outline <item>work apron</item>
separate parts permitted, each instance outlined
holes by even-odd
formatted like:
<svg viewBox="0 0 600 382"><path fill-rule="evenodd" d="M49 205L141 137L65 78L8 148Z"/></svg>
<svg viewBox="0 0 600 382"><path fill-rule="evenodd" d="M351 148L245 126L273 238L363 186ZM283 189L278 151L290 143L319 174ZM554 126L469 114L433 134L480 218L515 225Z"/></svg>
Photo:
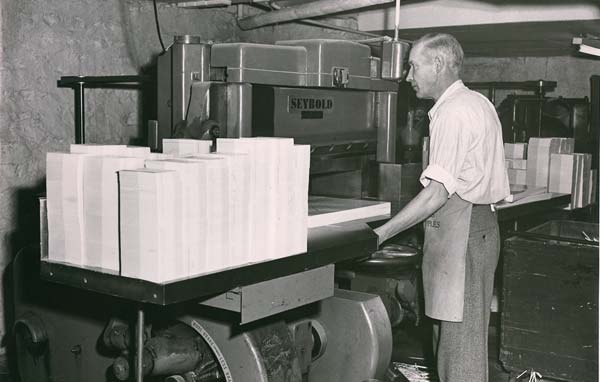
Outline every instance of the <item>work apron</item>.
<svg viewBox="0 0 600 382"><path fill-rule="evenodd" d="M425 304L425 314L433 319L458 322L462 321L463 316L465 281L466 255L470 226L472 208L473 204L464 200L454 193L443 206L424 222L425 232L422 267Z"/></svg>

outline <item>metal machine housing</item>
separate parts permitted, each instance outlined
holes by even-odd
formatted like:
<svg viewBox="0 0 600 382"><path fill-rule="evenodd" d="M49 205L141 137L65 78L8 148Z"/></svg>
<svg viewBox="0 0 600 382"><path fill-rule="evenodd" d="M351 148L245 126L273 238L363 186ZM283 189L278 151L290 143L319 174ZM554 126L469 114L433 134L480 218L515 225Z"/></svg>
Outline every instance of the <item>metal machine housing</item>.
<svg viewBox="0 0 600 382"><path fill-rule="evenodd" d="M312 192L323 193L333 184L340 181L336 174L354 172L349 182L359 182L360 191L348 196L363 197L377 194L368 186L376 174L369 174L370 162L395 162L397 91L399 83L381 79L381 59L372 56L368 46L350 41L324 39L281 41L273 45L245 43L208 44L186 36L176 38L174 43L158 60L158 149L163 138L168 138L186 129L201 129L192 136L207 139L222 137L277 136L294 138L296 143L311 145L311 175L320 174L320 182L315 182ZM329 174L331 179L323 180Z"/></svg>

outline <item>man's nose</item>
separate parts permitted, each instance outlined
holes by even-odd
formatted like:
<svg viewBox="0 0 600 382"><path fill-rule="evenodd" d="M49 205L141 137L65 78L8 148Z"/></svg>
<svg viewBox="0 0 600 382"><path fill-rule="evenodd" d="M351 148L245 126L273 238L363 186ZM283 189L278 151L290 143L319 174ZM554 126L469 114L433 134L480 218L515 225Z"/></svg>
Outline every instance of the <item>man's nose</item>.
<svg viewBox="0 0 600 382"><path fill-rule="evenodd" d="M411 82L414 78L413 76L413 72L412 68L410 68L407 75L406 80L407 81Z"/></svg>

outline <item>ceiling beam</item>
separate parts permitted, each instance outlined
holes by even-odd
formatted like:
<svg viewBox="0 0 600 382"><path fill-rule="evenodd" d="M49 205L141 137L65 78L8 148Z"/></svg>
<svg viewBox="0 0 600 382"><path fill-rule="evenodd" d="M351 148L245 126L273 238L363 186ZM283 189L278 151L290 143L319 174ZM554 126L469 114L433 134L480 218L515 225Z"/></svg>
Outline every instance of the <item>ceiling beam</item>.
<svg viewBox="0 0 600 382"><path fill-rule="evenodd" d="M600 2L588 0L518 1L514 0L498 1L471 0L432 0L402 5L400 29L429 28L451 26L527 22L539 22L600 19ZM358 20L359 29L367 31L394 29L394 8L390 6L358 13Z"/></svg>

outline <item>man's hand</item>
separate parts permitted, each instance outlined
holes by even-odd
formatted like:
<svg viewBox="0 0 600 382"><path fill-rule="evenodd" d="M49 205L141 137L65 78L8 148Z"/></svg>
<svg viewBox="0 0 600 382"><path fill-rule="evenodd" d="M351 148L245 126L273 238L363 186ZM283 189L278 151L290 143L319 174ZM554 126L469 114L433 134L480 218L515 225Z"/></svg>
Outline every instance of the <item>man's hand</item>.
<svg viewBox="0 0 600 382"><path fill-rule="evenodd" d="M384 242L390 238L386 235L384 228L381 226L374 229L374 231L378 237L378 247L382 245L383 243Z"/></svg>

